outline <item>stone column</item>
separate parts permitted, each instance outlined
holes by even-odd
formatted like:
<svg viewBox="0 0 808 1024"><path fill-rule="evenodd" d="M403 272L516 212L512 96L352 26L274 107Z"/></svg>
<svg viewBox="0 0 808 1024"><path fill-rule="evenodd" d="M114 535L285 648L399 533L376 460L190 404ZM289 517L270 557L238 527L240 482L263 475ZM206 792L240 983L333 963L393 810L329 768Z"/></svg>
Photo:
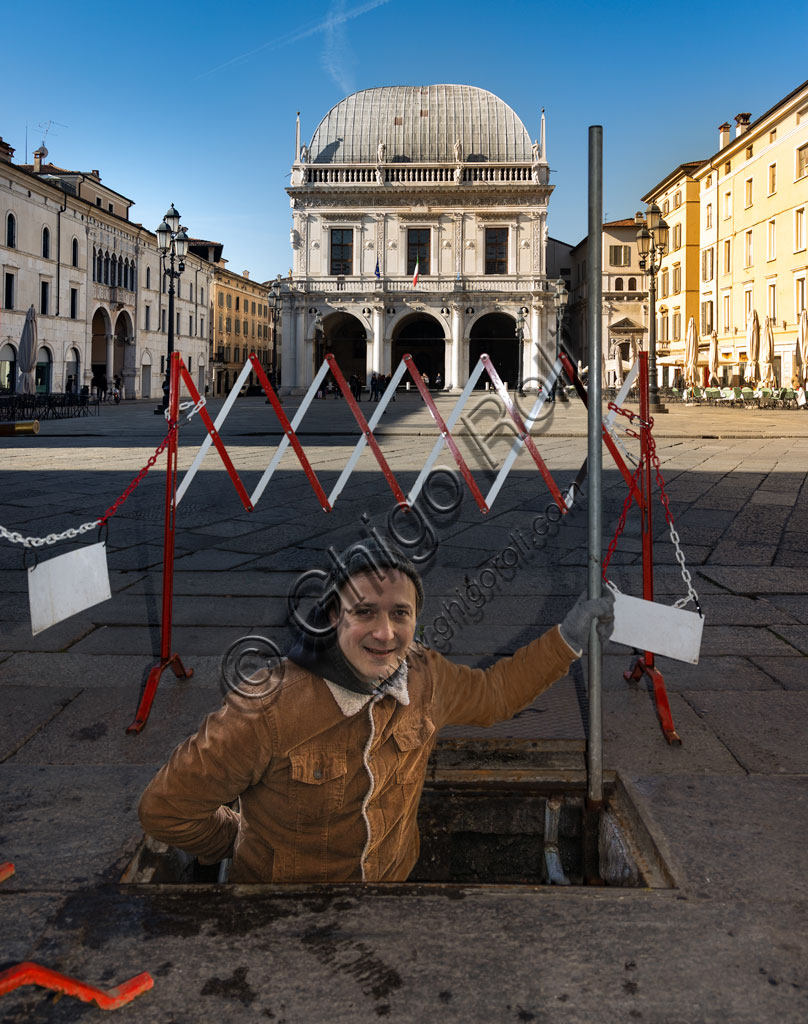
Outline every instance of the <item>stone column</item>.
<svg viewBox="0 0 808 1024"><path fill-rule="evenodd" d="M306 356L306 314L304 308L296 310L295 321L295 366L294 387L298 389L305 389L312 380L312 369L307 365Z"/></svg>
<svg viewBox="0 0 808 1024"><path fill-rule="evenodd" d="M114 335L108 333L105 337L106 343L106 374L108 385L112 386L114 375Z"/></svg>
<svg viewBox="0 0 808 1024"><path fill-rule="evenodd" d="M468 378L467 368L463 363L463 339L461 306L453 303L451 317L451 331L452 335L450 381L452 389L461 390Z"/></svg>
<svg viewBox="0 0 808 1024"><path fill-rule="evenodd" d="M369 348L369 358L366 370L368 383L373 372L378 373L382 371L383 361L384 335L384 307L380 306L373 307L372 322L373 337L372 344Z"/></svg>
<svg viewBox="0 0 808 1024"><path fill-rule="evenodd" d="M280 321L280 353L283 382L283 390L288 393L295 387L296 359L295 332L296 316L293 304L290 300L287 308L283 309Z"/></svg>

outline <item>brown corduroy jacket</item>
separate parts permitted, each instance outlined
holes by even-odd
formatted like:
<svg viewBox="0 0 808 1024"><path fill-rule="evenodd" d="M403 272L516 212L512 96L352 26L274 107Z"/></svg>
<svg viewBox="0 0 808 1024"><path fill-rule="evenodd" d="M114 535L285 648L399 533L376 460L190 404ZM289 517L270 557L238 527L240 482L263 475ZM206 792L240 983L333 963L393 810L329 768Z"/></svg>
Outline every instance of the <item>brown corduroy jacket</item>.
<svg viewBox="0 0 808 1024"><path fill-rule="evenodd" d="M436 652L412 645L406 682L382 696L369 697L353 693L286 661L267 683L252 686L250 695L230 693L223 707L206 718L198 732L180 745L145 790L138 809L145 832L211 863L232 855L231 882L281 883L406 880L419 855L416 816L430 753L441 727L447 724L489 725L509 718L566 673L575 656L556 628L484 671L454 664ZM238 813L226 805L239 800Z"/></svg>

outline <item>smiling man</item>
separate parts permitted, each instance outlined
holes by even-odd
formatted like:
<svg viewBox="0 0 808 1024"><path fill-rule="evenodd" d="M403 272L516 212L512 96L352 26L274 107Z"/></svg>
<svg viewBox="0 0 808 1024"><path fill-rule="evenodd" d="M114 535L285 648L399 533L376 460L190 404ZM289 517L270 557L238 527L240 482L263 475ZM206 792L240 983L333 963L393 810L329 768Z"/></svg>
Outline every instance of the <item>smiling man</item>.
<svg viewBox="0 0 808 1024"><path fill-rule="evenodd" d="M594 619L603 640L612 632L612 594L595 601L579 600L561 624L484 671L457 665L414 641L417 618L425 600L422 582L413 564L393 547L363 540L341 555L287 660L228 695L224 708L207 716L198 733L179 746L145 791L139 807L145 832L211 863L233 857L229 881L285 883L406 880L419 855L417 812L430 754L440 728L447 724L489 725L511 717L564 674L584 646Z"/></svg>

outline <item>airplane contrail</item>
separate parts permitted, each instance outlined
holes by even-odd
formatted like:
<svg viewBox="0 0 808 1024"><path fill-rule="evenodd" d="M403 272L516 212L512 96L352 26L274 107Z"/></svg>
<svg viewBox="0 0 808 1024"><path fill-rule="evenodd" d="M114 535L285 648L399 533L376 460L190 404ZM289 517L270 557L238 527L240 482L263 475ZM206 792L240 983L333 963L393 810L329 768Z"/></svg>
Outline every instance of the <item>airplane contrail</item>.
<svg viewBox="0 0 808 1024"><path fill-rule="evenodd" d="M276 37L257 47L236 56L196 76L197 79L205 77L265 50L274 50L295 43L320 32L326 31L390 2L390 0L370 0L359 6L335 15L331 14L317 23L301 29L291 31L281 36Z"/></svg>

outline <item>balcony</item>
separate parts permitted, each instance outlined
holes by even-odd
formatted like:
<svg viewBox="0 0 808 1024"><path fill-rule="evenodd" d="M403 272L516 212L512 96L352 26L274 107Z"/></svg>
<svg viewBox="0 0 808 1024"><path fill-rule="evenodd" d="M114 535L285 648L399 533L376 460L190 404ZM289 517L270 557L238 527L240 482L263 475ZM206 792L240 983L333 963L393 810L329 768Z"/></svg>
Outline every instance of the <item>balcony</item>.
<svg viewBox="0 0 808 1024"><path fill-rule="evenodd" d="M538 293L552 291L547 278L541 277L509 275L462 277L458 279L450 275L420 276L416 288L412 284L412 276L376 278L373 274L349 277L310 277L294 279L294 290L305 293L360 295L367 296L405 293L417 300L419 294L484 293L496 292L505 293Z"/></svg>
<svg viewBox="0 0 808 1024"><path fill-rule="evenodd" d="M515 184L531 186L547 186L547 181L533 182L532 166L528 164L506 164L476 163L461 165L459 175L456 165L446 165L401 163L376 166L366 164L358 165L324 165L308 164L301 167L297 182L293 177L292 188L296 185L379 186L412 186L435 185L447 187L458 185L492 185Z"/></svg>
<svg viewBox="0 0 808 1024"><path fill-rule="evenodd" d="M93 297L96 302L101 302L107 305L114 306L128 306L134 309L136 303L137 293L117 286L108 286L94 281L93 286Z"/></svg>

